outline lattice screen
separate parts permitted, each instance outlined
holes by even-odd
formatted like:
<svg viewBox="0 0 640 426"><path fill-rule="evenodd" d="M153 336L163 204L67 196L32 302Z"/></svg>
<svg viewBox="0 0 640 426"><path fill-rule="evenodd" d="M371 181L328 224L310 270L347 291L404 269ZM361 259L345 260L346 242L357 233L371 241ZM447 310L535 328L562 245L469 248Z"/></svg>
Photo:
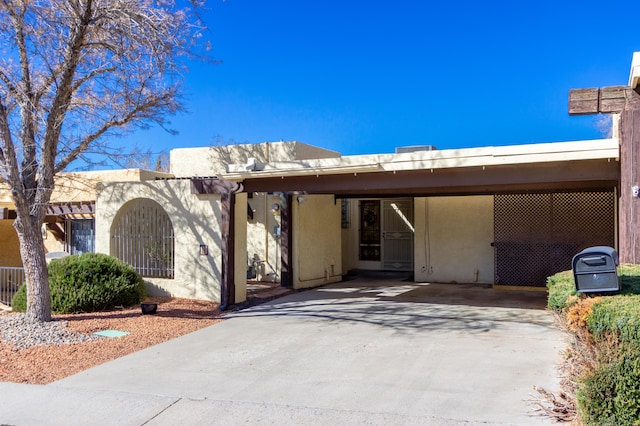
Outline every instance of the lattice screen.
<svg viewBox="0 0 640 426"><path fill-rule="evenodd" d="M587 247L599 245L615 246L615 198L614 191L609 192L586 192L496 195L494 199L494 221L495 283L500 285L519 286L545 286L547 277L557 272L570 269L572 256Z"/></svg>

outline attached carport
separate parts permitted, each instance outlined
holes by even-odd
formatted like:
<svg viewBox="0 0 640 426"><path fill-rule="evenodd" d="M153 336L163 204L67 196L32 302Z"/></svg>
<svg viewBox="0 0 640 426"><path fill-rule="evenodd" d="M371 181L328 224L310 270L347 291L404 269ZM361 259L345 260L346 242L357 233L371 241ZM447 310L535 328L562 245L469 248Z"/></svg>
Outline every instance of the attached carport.
<svg viewBox="0 0 640 426"><path fill-rule="evenodd" d="M415 198L490 196L497 200L514 197L529 201L535 197L569 199L563 204L551 203L544 215L553 218L552 212L560 206L569 218L573 209L604 211L602 227L607 241L589 239L585 224L593 219L587 216L577 228L585 231L580 243L584 245L608 244L616 245L616 193L620 176L618 140L614 139L605 140L435 151L426 151L397 154L345 157L333 159L309 160L285 165L264 165L261 169L248 170L241 165L230 167L230 172L221 178L242 183L243 192L280 193L285 202L281 214L281 249L282 285L291 287L295 270L294 251L300 249L294 245L294 201L300 202L300 197L311 195L329 196L336 205L338 199L409 197ZM565 235L557 231L552 237L548 252L556 255ZM526 287L532 284L524 280L510 280L496 284ZM518 255L520 260L533 255L532 246ZM523 212L511 202L513 218ZM605 210L591 204L593 200L599 200ZM416 279L420 279L420 265L416 262ZM530 244L546 243L535 236ZM541 229L530 229L530 233L538 235L543 233ZM571 250L566 249L562 256L569 256ZM528 259L528 263L535 264L535 259ZM574 247L572 240L566 247ZM520 261L510 257L509 262ZM509 253L497 257L513 256ZM536 281L535 286L545 285ZM538 272L546 275L548 270Z"/></svg>

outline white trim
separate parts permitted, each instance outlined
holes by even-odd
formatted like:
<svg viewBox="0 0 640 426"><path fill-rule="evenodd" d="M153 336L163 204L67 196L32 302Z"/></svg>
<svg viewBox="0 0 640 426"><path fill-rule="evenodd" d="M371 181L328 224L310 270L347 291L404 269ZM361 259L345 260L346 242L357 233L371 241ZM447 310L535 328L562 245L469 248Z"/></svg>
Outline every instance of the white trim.
<svg viewBox="0 0 640 426"><path fill-rule="evenodd" d="M629 80L629 86L633 89L637 88L640 83L640 52L634 52L633 56L632 61Z"/></svg>
<svg viewBox="0 0 640 426"><path fill-rule="evenodd" d="M366 173L382 171L397 171L475 167L489 167L494 166L605 159L619 160L619 141L614 138L607 139L505 146L426 151L395 154L366 155L348 156L335 158L264 164L263 170L251 171L246 170L245 165L233 165L228 169L234 172L223 175L223 179L240 180L247 178L302 176L353 173Z"/></svg>

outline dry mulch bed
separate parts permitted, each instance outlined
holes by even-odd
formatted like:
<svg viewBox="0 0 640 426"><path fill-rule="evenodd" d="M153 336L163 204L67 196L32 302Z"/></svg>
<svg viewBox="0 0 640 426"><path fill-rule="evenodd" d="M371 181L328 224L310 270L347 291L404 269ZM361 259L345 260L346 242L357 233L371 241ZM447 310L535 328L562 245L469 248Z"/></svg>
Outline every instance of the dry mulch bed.
<svg viewBox="0 0 640 426"><path fill-rule="evenodd" d="M222 321L222 316L218 303L174 298L148 298L147 302L158 302L158 312L153 315L142 315L140 306L111 311L68 315L54 315L54 320L68 320L68 329L76 332L89 334L105 330L116 330L130 332L127 336L112 338L104 338L94 341L70 344L34 346L19 351L6 342L0 341L0 381L36 384L50 383L100 364Z"/></svg>

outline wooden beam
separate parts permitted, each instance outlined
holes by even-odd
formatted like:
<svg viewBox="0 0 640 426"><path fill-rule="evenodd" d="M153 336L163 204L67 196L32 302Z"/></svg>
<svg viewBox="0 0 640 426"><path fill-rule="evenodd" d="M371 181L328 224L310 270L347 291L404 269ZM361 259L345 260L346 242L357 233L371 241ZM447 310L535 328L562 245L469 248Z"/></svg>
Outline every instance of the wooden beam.
<svg viewBox="0 0 640 426"><path fill-rule="evenodd" d="M221 205L221 275L220 292L221 304L220 309L225 310L230 306L235 304L235 245L235 194L239 193L243 191L243 187L242 183L215 178L191 178L190 183L191 193L196 195L211 194L219 194Z"/></svg>
<svg viewBox="0 0 640 426"><path fill-rule="evenodd" d="M612 86L610 87L605 87L600 89L599 98L599 113L620 113L625 107L627 98L632 90L627 86Z"/></svg>
<svg viewBox="0 0 640 426"><path fill-rule="evenodd" d="M86 214L91 215L95 214L95 201L89 201L87 202L79 202L57 203L50 203L47 209L47 215L55 215L62 216L74 214Z"/></svg>
<svg viewBox="0 0 640 426"><path fill-rule="evenodd" d="M190 181L191 193L200 195L205 194L238 193L243 191L243 186L241 183L232 181L224 180L216 178L192 178Z"/></svg>
<svg viewBox="0 0 640 426"><path fill-rule="evenodd" d="M15 220L17 217L16 211L14 209L4 208L0 208L0 220Z"/></svg>
<svg viewBox="0 0 640 426"><path fill-rule="evenodd" d="M577 115L594 114L598 112L599 88L587 88L585 89L571 89L569 93L569 115Z"/></svg>
<svg viewBox="0 0 640 426"><path fill-rule="evenodd" d="M57 223L53 222L47 222L46 224L46 228L52 233L57 240L61 241L65 241L66 239L66 234L62 228Z"/></svg>
<svg viewBox="0 0 640 426"><path fill-rule="evenodd" d="M640 139L640 94L631 91L625 108L621 115L620 122L620 164L621 172L619 192L619 203L618 216L619 237L618 248L621 263L640 263L640 198L634 196L633 187L640 186Z"/></svg>
<svg viewBox="0 0 640 426"><path fill-rule="evenodd" d="M619 113L623 110L632 89L627 86L611 86L600 88L571 89L569 93L569 115L585 115L601 113Z"/></svg>
<svg viewBox="0 0 640 426"><path fill-rule="evenodd" d="M245 179L244 185L247 190L257 192L275 192L371 196L384 194L414 196L424 195L471 194L492 193L504 191L526 191L531 188L573 189L616 186L619 178L619 163L614 160L586 160L584 161L548 163L534 165L481 167L458 169L428 169L392 172L351 173L335 175L281 177Z"/></svg>

